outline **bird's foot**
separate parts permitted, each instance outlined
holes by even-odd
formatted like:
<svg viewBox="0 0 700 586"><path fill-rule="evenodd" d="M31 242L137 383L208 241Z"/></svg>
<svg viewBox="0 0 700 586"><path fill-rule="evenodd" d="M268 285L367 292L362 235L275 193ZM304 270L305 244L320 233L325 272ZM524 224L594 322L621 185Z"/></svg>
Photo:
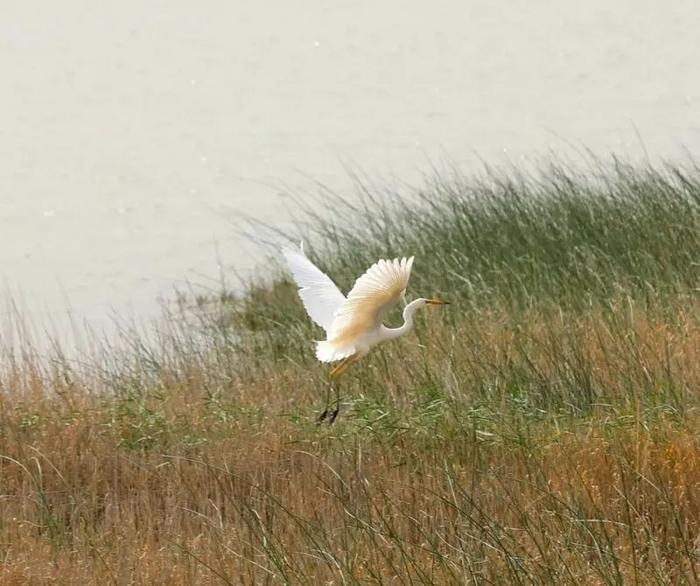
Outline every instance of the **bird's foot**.
<svg viewBox="0 0 700 586"><path fill-rule="evenodd" d="M329 408L324 409L315 422L319 425L323 423L333 424L339 413L341 407L338 406L332 410L327 409Z"/></svg>
<svg viewBox="0 0 700 586"><path fill-rule="evenodd" d="M340 409L339 405L333 411L332 410L328 416L328 421L329 425L334 423L335 420L339 413Z"/></svg>

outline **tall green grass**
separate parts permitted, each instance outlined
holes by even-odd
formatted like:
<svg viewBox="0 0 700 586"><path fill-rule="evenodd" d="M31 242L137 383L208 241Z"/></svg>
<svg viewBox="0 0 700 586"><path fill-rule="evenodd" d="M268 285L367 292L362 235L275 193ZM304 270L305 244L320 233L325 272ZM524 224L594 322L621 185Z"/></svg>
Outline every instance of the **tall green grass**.
<svg viewBox="0 0 700 586"><path fill-rule="evenodd" d="M294 247L303 239L311 257L347 292L356 278L377 259L413 255L417 256L408 296L441 296L456 303L444 316L455 325L476 318L484 310L503 307L516 322L529 309L571 310L604 309L625 299L657 306L680 298L697 299L700 288L700 171L694 167L635 167L615 161L607 165L595 160L585 172L557 165L532 175L489 171L480 176L442 175L413 190L375 192L358 183L359 198L347 199L321 188L311 205L306 197L297 232L287 239ZM263 332L264 356L294 355L297 350L308 359L306 338L315 334L296 297L295 287L281 272L272 283L267 272L261 284L251 282L228 314L237 331ZM271 251L273 261L280 259L275 249Z"/></svg>
<svg viewBox="0 0 700 586"><path fill-rule="evenodd" d="M439 290L460 301L481 307L501 303L529 306L546 302L581 304L611 298L621 291L644 295L648 290L681 291L697 288L700 275L698 217L700 202L700 176L697 169L665 168L637 168L619 163L582 172L555 166L537 175L489 173L482 177L440 176L407 197L406 193L373 194L365 189L359 204L328 193L321 193L320 214L309 208L299 237L313 237L318 260L349 287L351 277L380 257L416 254L417 262L411 288L415 291Z"/></svg>

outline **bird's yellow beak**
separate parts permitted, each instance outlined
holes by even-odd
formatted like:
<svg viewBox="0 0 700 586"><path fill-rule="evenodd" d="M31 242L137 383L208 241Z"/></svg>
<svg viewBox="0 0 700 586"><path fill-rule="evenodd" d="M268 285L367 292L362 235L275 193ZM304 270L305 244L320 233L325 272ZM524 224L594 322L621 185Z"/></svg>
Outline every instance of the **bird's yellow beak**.
<svg viewBox="0 0 700 586"><path fill-rule="evenodd" d="M446 305L450 304L450 302L435 298L431 299L428 299L426 303L436 305Z"/></svg>

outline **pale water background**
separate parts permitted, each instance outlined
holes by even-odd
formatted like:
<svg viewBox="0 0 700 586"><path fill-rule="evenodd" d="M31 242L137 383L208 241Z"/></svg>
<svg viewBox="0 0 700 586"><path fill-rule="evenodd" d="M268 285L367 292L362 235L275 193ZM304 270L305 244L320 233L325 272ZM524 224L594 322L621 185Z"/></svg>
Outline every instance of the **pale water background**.
<svg viewBox="0 0 700 586"><path fill-rule="evenodd" d="M220 273L249 270L260 258L235 235L243 213L269 223L283 223L290 203L278 185L305 188L309 177L350 194L346 163L360 169L371 178L414 182L433 163L446 157L468 170L486 162L534 160L552 150L563 153L584 145L595 152L677 159L700 153L700 2L687 0L487 1L367 1L121 1L117 2L1 0L0 13L0 273L5 294L13 296L34 323L52 322L60 331L69 308L75 320L102 328L112 315L155 316L158 300L189 282L216 289Z"/></svg>

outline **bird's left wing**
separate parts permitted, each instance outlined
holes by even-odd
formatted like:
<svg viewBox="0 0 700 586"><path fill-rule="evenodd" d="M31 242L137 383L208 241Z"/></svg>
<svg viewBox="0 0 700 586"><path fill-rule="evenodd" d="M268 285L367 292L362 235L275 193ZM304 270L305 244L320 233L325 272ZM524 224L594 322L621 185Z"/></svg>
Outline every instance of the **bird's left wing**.
<svg viewBox="0 0 700 586"><path fill-rule="evenodd" d="M316 323L328 333L336 313L345 301L345 297L332 280L309 260L303 253L286 248L282 252L287 262L289 268L299 288L299 295L308 314L312 319Z"/></svg>
<svg viewBox="0 0 700 586"><path fill-rule="evenodd" d="M329 340L335 340L339 343L352 341L357 336L380 326L383 320L391 308L400 298L404 294L407 287L414 257L390 260L380 260L373 265L361 276L357 279L346 300L338 310L329 332Z"/></svg>

